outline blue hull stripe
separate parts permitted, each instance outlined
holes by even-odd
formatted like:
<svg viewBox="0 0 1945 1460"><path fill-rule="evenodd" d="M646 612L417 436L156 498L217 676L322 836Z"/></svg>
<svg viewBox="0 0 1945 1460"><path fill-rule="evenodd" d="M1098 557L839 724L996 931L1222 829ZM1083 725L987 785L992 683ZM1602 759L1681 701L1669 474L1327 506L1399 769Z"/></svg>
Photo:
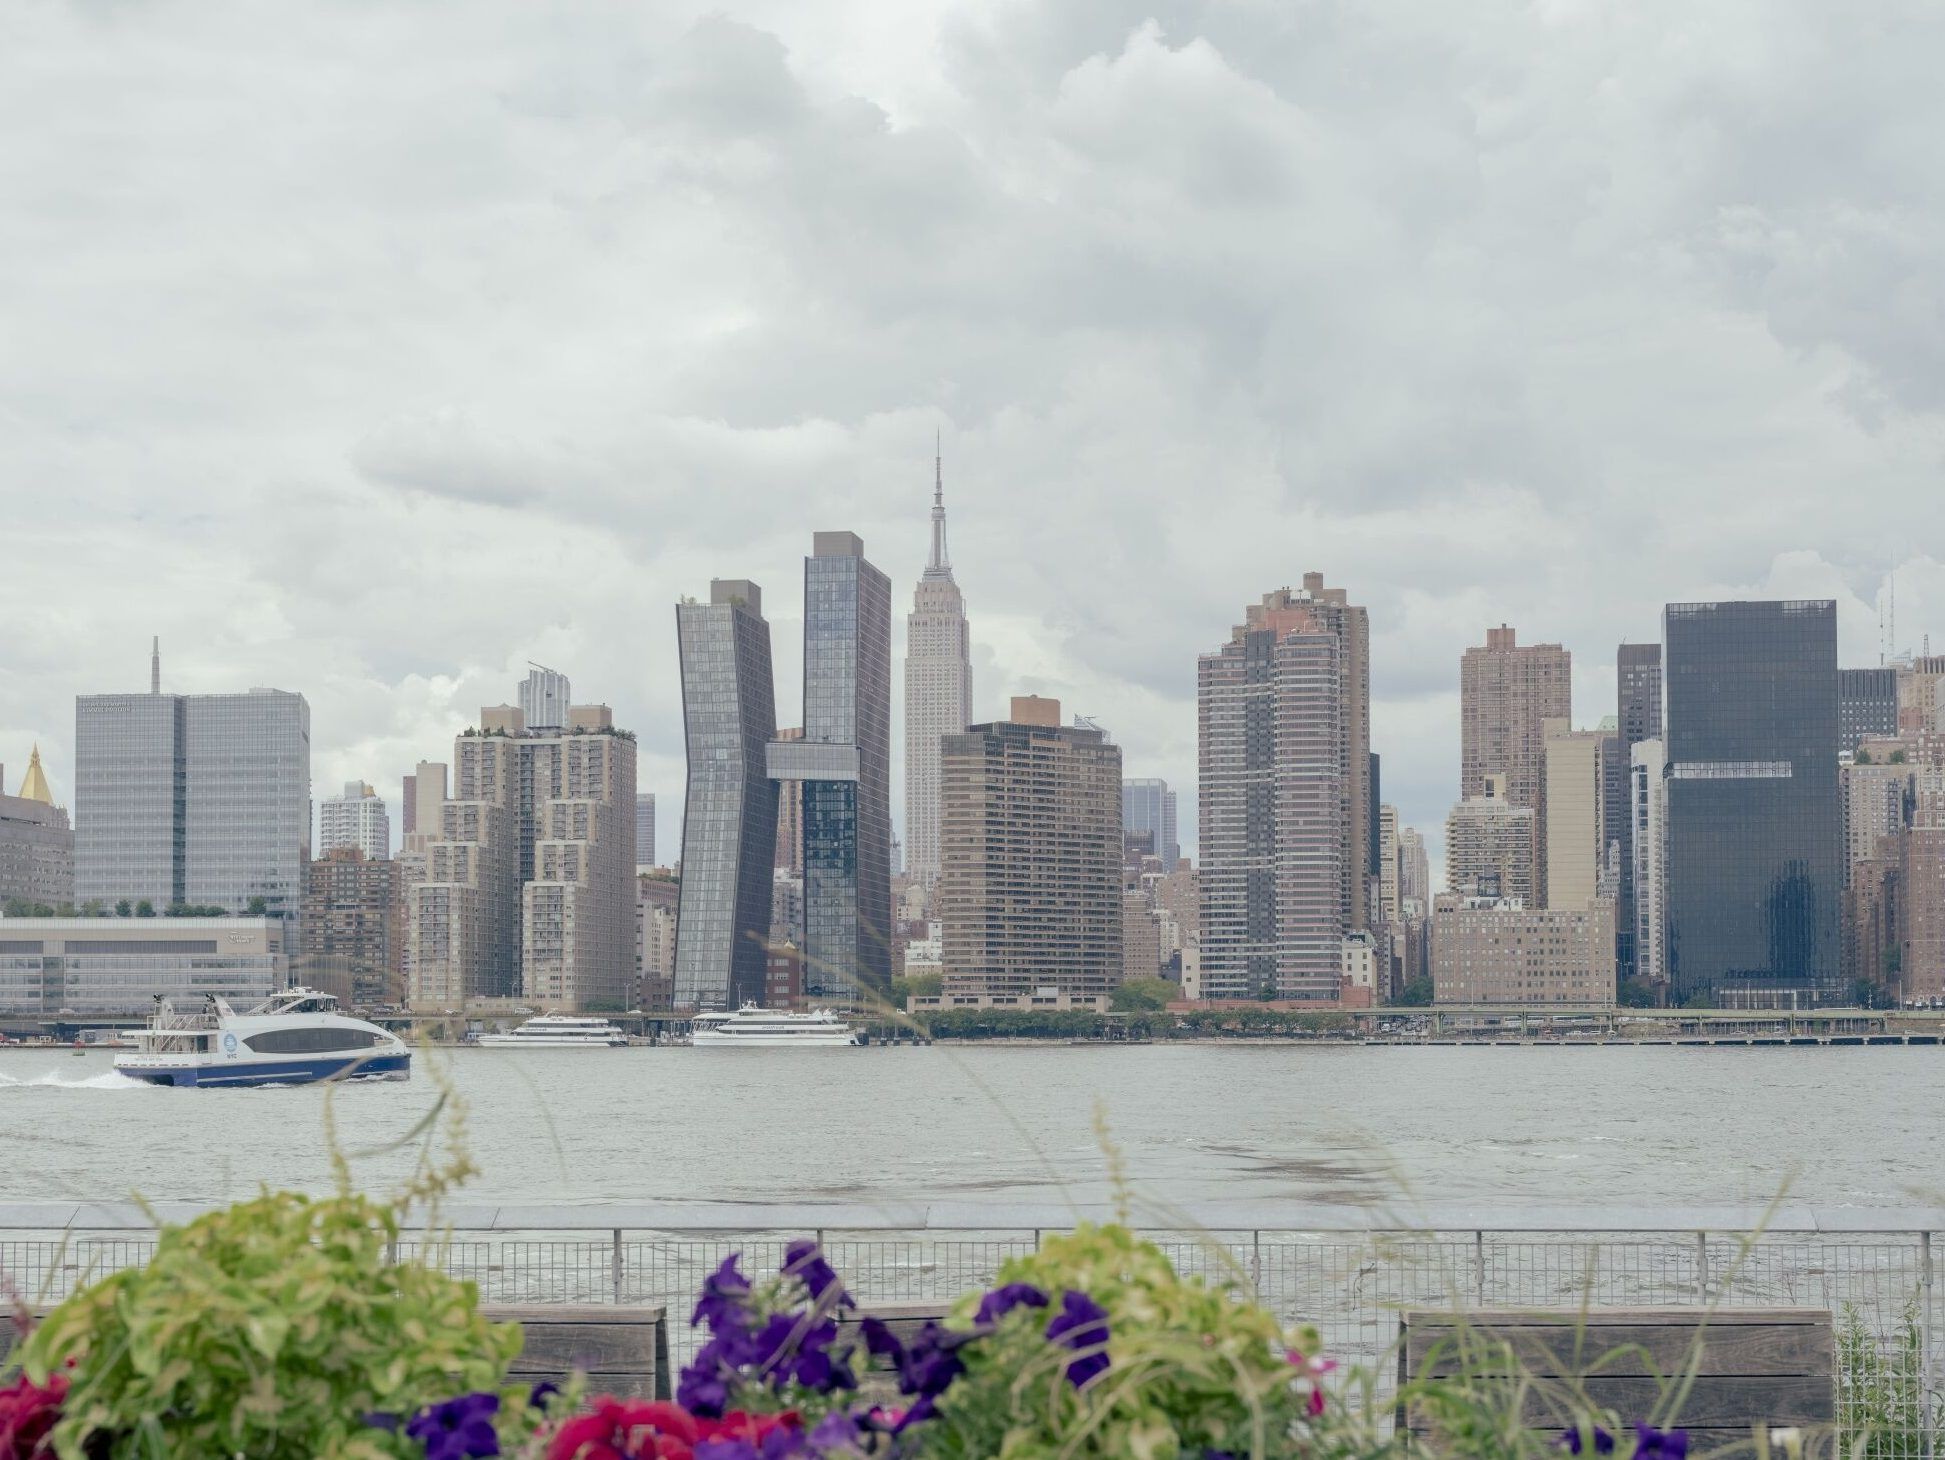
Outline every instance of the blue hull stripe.
<svg viewBox="0 0 1945 1460"><path fill-rule="evenodd" d="M151 1083L179 1086L209 1086L238 1087L319 1082L342 1074L351 1079L377 1077L409 1077L410 1053L359 1058L354 1056L332 1055L277 1062L233 1062L200 1066L142 1068L117 1065L118 1073Z"/></svg>

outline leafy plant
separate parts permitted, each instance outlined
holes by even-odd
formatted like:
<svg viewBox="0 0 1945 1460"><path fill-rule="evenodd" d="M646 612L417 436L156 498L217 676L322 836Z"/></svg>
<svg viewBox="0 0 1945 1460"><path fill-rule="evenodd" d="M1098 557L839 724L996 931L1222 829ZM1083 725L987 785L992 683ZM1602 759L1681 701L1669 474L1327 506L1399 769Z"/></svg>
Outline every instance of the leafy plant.
<svg viewBox="0 0 1945 1460"><path fill-rule="evenodd" d="M1854 1460L1906 1460L1926 1453L1926 1407L1920 1315L1916 1301L1907 1300L1888 1344L1881 1345L1866 1326L1855 1304L1843 1307L1837 1339L1838 1376L1842 1426L1847 1439L1846 1452ZM1945 1427L1944 1404L1933 1416L1933 1427Z"/></svg>
<svg viewBox="0 0 1945 1460"><path fill-rule="evenodd" d="M522 1341L517 1326L491 1324L478 1314L476 1290L418 1263L387 1260L400 1228L396 1210L355 1195L313 1200L287 1192L268 1194L164 1232L148 1265L113 1275L70 1299L36 1328L27 1346L25 1369L36 1383L76 1361L54 1444L62 1460L238 1455L283 1460L404 1454L365 1420L372 1413L408 1414L456 1392L497 1388Z"/></svg>
<svg viewBox="0 0 1945 1460"><path fill-rule="evenodd" d="M1274 1317L1232 1288L1178 1275L1164 1253L1123 1227L1084 1225L1003 1266L994 1295L1025 1292L1042 1295L1042 1302L1015 1305L991 1335L960 1350L965 1371L936 1402L936 1419L924 1430L924 1454L958 1460L986 1457L1256 1455L1285 1452L1288 1438L1324 1407L1306 1356L1315 1356L1321 1343L1312 1330L1294 1336L1296 1356ZM983 1298L961 1299L950 1326L969 1329L978 1321Z"/></svg>
<svg viewBox="0 0 1945 1460"><path fill-rule="evenodd" d="M426 1453L403 1427L421 1412L460 1393L499 1390L522 1341L518 1325L489 1323L479 1312L475 1285L449 1277L422 1260L396 1260L402 1212L417 1201L432 1207L473 1169L459 1142L460 1110L452 1103L448 1132L454 1151L442 1169L422 1160L420 1173L389 1203L351 1193L348 1164L333 1142L338 1194L320 1199L273 1191L162 1232L148 1264L112 1275L74 1295L32 1330L22 1357L26 1377L39 1386L64 1373L69 1384L51 1440L59 1460L153 1460L245 1456L252 1460L364 1460ZM511 1435L532 1430L524 1387L498 1408ZM429 1148L446 1095L420 1124Z"/></svg>

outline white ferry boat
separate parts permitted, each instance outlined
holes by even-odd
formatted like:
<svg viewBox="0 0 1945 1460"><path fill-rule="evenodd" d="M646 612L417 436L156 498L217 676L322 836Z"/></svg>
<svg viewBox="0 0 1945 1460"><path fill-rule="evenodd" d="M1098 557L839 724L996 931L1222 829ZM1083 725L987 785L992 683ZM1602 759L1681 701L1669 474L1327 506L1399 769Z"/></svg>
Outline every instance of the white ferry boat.
<svg viewBox="0 0 1945 1460"><path fill-rule="evenodd" d="M696 1014L692 1022L691 1044L705 1048L748 1047L832 1047L856 1045L859 1041L856 1031L827 1009L804 1012L766 1010L753 1003L745 1003L736 1013L710 1012Z"/></svg>
<svg viewBox="0 0 1945 1460"><path fill-rule="evenodd" d="M482 1033L475 1042L480 1046L515 1048L622 1047L628 1044L626 1033L604 1019L554 1014L544 1014L528 1020L509 1033Z"/></svg>
<svg viewBox="0 0 1945 1460"><path fill-rule="evenodd" d="M202 1011L179 1013L167 999L157 997L157 1010L146 1028L134 1036L135 1048L116 1055L115 1068L121 1074L157 1085L231 1087L312 1083L329 1079L409 1078L410 1050L398 1037L377 1026L339 1013L334 996L296 986L239 1015L224 999L210 994Z"/></svg>

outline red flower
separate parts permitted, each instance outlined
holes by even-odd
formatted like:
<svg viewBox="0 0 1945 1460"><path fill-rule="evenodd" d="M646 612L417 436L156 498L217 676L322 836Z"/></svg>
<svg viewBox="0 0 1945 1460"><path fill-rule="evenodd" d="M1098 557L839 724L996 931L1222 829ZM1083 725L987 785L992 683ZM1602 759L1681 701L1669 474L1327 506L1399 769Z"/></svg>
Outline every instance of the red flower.
<svg viewBox="0 0 1945 1460"><path fill-rule="evenodd" d="M742 1440L757 1443L776 1430L794 1431L799 1428L800 1420L797 1411L759 1415L736 1411L717 1419L700 1419L696 1421L699 1440L708 1441Z"/></svg>
<svg viewBox="0 0 1945 1460"><path fill-rule="evenodd" d="M0 1390L0 1460L54 1460L54 1452L46 1439L60 1418L60 1409L69 1387L65 1375L51 1375L46 1387L34 1386L23 1375Z"/></svg>
<svg viewBox="0 0 1945 1460"><path fill-rule="evenodd" d="M693 1460L692 1447L699 1437L697 1422L681 1407L664 1401L618 1400L608 1395L596 1398L593 1412L568 1421L554 1434L547 1451L547 1460Z"/></svg>

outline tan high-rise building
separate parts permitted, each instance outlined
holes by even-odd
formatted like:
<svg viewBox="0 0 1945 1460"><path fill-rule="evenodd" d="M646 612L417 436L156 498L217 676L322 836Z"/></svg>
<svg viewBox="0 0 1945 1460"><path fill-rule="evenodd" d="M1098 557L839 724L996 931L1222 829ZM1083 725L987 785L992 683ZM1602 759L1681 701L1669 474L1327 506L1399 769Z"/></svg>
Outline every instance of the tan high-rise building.
<svg viewBox="0 0 1945 1460"><path fill-rule="evenodd" d="M1011 720L972 727L941 739L942 839L938 902L947 1007L957 998L1031 1001L1038 997L1104 1000L1121 980L1124 953L1122 925L1121 753L1098 732L1060 725L1057 700L1015 699Z"/></svg>
<svg viewBox="0 0 1945 1460"><path fill-rule="evenodd" d="M1164 956L1161 923L1144 889L1128 888L1123 892L1122 907L1123 932L1121 981L1125 982L1138 978L1154 978L1160 974Z"/></svg>
<svg viewBox="0 0 1945 1460"><path fill-rule="evenodd" d="M1945 999L1945 770L1934 762L1919 766L1913 780L1910 824L1903 838L1901 876L1902 947L1897 985L1898 996L1905 1001Z"/></svg>
<svg viewBox="0 0 1945 1460"><path fill-rule="evenodd" d="M1446 867L1448 888L1460 896L1516 899L1527 907L1535 903L1534 877L1535 813L1530 807L1514 806L1507 797L1504 776L1496 772L1483 777L1482 793L1462 800L1448 815L1446 827Z"/></svg>
<svg viewBox="0 0 1945 1460"><path fill-rule="evenodd" d="M1429 857L1422 833L1412 826L1400 827L1398 834L1398 852L1401 911L1405 917L1424 917L1430 912L1432 897L1429 872Z"/></svg>
<svg viewBox="0 0 1945 1460"><path fill-rule="evenodd" d="M927 898L940 876L940 744L944 736L965 730L971 715L970 641L964 601L954 578L947 545L941 462L935 455L935 484L929 557L914 593L913 609L907 621L907 649L904 667L905 797L907 874Z"/></svg>
<svg viewBox="0 0 1945 1460"><path fill-rule="evenodd" d="M518 998L551 1009L622 1009L633 1003L636 949L634 863L635 745L632 737L615 729L606 706L572 706L561 729L528 730L520 708L501 706L482 709L480 730L466 732L455 742L452 797L439 807L442 825L427 842L425 876L408 893L409 999L416 1010L457 1010L482 997Z"/></svg>
<svg viewBox="0 0 1945 1460"><path fill-rule="evenodd" d="M73 902L75 889L74 836L66 809L55 806L35 745L17 795L5 794L5 774L0 770L0 900L57 910Z"/></svg>
<svg viewBox="0 0 1945 1460"><path fill-rule="evenodd" d="M1324 1001L1336 998L1341 982L1343 937L1363 923L1369 848L1368 655L1364 614L1311 574L1302 595L1280 588L1250 606L1226 644L1198 659L1199 838L1202 896L1200 962L1204 998L1254 998L1268 990L1279 997ZM1347 653L1360 661L1346 668Z"/></svg>
<svg viewBox="0 0 1945 1460"><path fill-rule="evenodd" d="M335 995L346 1007L364 1009L397 1004L404 998L404 936L400 862L367 856L357 847L339 846L308 865L303 903L291 954L293 980Z"/></svg>
<svg viewBox="0 0 1945 1460"><path fill-rule="evenodd" d="M1308 603L1314 616L1337 640L1340 687L1341 741L1339 763L1341 780L1340 813L1345 884L1340 897L1347 931L1367 928L1372 918L1367 903L1367 869L1373 840L1370 735L1370 640L1367 610L1349 603L1346 589L1326 587L1322 572L1306 572L1299 601Z"/></svg>
<svg viewBox="0 0 1945 1460"><path fill-rule="evenodd" d="M1399 818L1396 806L1384 804L1379 807L1378 837L1379 859L1378 882L1378 905L1374 920L1388 924L1397 922L1401 915L1401 883L1399 849Z"/></svg>
<svg viewBox="0 0 1945 1460"><path fill-rule="evenodd" d="M1440 898L1432 917L1430 957L1435 1004L1574 1005L1584 1007L1612 1007L1616 998L1614 902L1599 896L1577 909L1523 910L1504 900L1464 899L1448 895Z"/></svg>
<svg viewBox="0 0 1945 1460"><path fill-rule="evenodd" d="M1608 842L1604 747L1618 738L1609 731L1573 731L1565 719L1548 719L1544 728L1543 840L1545 877L1541 894L1545 907L1569 911L1584 908L1600 891Z"/></svg>
<svg viewBox="0 0 1945 1460"><path fill-rule="evenodd" d="M1536 893L1545 889L1544 807L1545 721L1571 718L1571 654L1558 643L1519 646L1514 628L1503 624L1486 632L1486 645L1466 649L1461 666L1461 799L1483 795L1488 774L1504 777L1504 798L1513 806L1534 810L1533 882Z"/></svg>

